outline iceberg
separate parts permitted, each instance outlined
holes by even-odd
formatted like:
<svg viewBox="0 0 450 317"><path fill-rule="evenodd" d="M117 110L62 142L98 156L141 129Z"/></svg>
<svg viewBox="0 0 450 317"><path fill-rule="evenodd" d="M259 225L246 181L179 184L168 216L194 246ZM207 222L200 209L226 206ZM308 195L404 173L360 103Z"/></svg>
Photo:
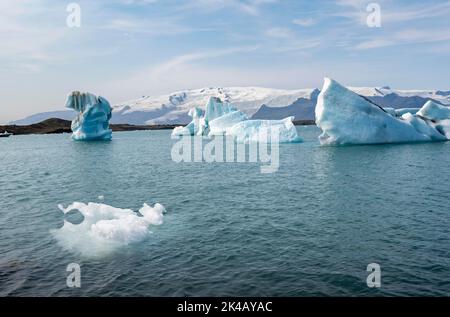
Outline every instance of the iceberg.
<svg viewBox="0 0 450 317"><path fill-rule="evenodd" d="M112 109L108 101L104 98L100 96L98 97L90 93L81 93L76 91L71 93L68 97L66 103L66 107L75 110L80 114L72 121L71 128L73 132L72 138L75 140L85 141L94 140L110 140L112 136L112 131L109 127L109 122L112 115Z"/></svg>
<svg viewBox="0 0 450 317"><path fill-rule="evenodd" d="M437 141L447 140L445 131L450 132L449 126L446 121L438 122L436 118L443 119L447 110L428 103L415 114L406 111L399 117L389 112L365 98L342 86L334 80L325 77L324 86L318 98L316 109L316 124L323 131L319 138L322 145L369 144L395 143L412 142Z"/></svg>
<svg viewBox="0 0 450 317"><path fill-rule="evenodd" d="M205 116L205 122L208 123L217 118L221 117L226 114L236 111L237 109L227 102L223 103L221 99L217 97L211 97L206 107Z"/></svg>
<svg viewBox="0 0 450 317"><path fill-rule="evenodd" d="M246 114L238 110L228 113L209 122L209 136L216 135L224 135L228 129L241 122L245 121L249 119Z"/></svg>
<svg viewBox="0 0 450 317"><path fill-rule="evenodd" d="M423 107L416 114L431 120L445 120L450 119L450 109L447 107L438 104L432 101L427 101Z"/></svg>
<svg viewBox="0 0 450 317"><path fill-rule="evenodd" d="M425 118L431 121L431 125L441 133L445 135L448 140L450 140L450 108L443 106L432 101L428 101L417 113L417 115Z"/></svg>
<svg viewBox="0 0 450 317"><path fill-rule="evenodd" d="M393 116L400 117L406 113L416 114L420 109L421 108L402 108L396 109L394 108L384 107L384 110Z"/></svg>
<svg viewBox="0 0 450 317"><path fill-rule="evenodd" d="M236 124L227 130L227 135L232 135L237 142L244 143L257 142L268 143L272 142L275 143L280 143L301 142L302 140L299 136L293 122L294 117L289 117L282 120L247 120Z"/></svg>
<svg viewBox="0 0 450 317"><path fill-rule="evenodd" d="M175 127L172 133L172 137L176 137L188 135L195 135L199 133L202 129L200 126L202 111L198 108L196 107L191 109L188 113L188 114L192 119L192 120L187 126L183 127L184 126Z"/></svg>
<svg viewBox="0 0 450 317"><path fill-rule="evenodd" d="M51 234L57 239L57 241L64 249L78 253L87 257L96 257L106 255L113 252L122 247L145 240L152 233L149 230L150 226L160 226L163 222L164 214L166 210L163 205L156 203L153 207L144 203L138 214L131 209L123 209L99 203L90 203L86 204L79 202L74 202L66 208L59 204L58 208L65 214L75 210L80 212L84 219L80 224L73 224L65 220L63 226L58 229L51 230Z"/></svg>
<svg viewBox="0 0 450 317"><path fill-rule="evenodd" d="M289 117L282 120L250 120L248 116L228 102L224 102L219 98L215 97L211 97L206 106L205 114L202 118L200 109L192 110L188 114L194 119L185 127L176 127L172 133L172 137L176 138L181 136L190 135L208 136L209 137L220 135L229 135L234 137L236 141L245 143L252 142L300 142L301 140L293 123L294 117Z"/></svg>

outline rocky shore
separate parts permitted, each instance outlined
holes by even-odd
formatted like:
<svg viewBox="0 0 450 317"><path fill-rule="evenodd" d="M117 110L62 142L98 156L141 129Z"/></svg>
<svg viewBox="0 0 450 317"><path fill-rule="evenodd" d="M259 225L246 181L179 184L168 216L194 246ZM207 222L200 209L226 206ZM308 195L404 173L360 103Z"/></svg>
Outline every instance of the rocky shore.
<svg viewBox="0 0 450 317"><path fill-rule="evenodd" d="M71 121L64 120L60 119L52 118L35 124L22 126L23 125L6 125L0 126L0 133L7 131L15 135L38 134L49 134L68 133L72 133L71 128ZM153 130L172 129L176 126L174 125L140 125L118 124L111 124L110 127L114 132L121 131Z"/></svg>
<svg viewBox="0 0 450 317"><path fill-rule="evenodd" d="M16 135L39 134L48 134L71 133L71 121L61 119L53 118L42 121L39 123L28 125L0 125L0 133L7 131ZM170 130L180 125L140 125L118 124L111 124L110 126L113 132L124 131L153 130ZM294 122L295 125L313 125L315 124L314 120L299 120Z"/></svg>

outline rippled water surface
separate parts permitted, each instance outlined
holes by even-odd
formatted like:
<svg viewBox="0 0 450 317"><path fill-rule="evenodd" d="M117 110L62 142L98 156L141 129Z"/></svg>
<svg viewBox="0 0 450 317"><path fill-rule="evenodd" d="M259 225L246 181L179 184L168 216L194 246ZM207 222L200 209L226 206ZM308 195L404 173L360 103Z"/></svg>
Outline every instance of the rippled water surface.
<svg viewBox="0 0 450 317"><path fill-rule="evenodd" d="M261 175L259 163L174 163L171 159L170 131L115 132L113 141L105 143L78 143L70 140L69 135L15 136L0 141L0 295L76 296L80 295L213 296L295 296L352 295L375 296L410 295L450 295L450 226L449 207L450 143L333 147L320 147L317 140L319 130L314 127L298 127L305 143L281 145L279 172ZM163 225L151 228L152 233L148 239L119 249L105 256L89 257L64 249L49 232L62 226L64 218L57 204L68 205L73 202L99 202L99 195L105 196L103 203L116 207L137 210L145 203L162 203L167 209ZM382 272L382 284L380 289L369 289L366 284L368 263L380 263ZM81 289L66 287L67 265L72 262L81 264Z"/></svg>

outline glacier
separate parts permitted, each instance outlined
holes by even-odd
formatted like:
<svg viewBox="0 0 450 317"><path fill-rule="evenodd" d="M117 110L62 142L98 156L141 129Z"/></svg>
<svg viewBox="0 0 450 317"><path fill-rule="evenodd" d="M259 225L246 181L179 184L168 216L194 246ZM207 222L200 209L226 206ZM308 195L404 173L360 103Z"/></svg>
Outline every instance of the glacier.
<svg viewBox="0 0 450 317"><path fill-rule="evenodd" d="M66 108L72 109L78 112L78 116L72 121L71 128L73 133L71 137L75 140L83 141L98 140L110 140L112 137L112 131L109 127L109 122L112 116L112 108L107 100L100 96L98 97L90 93L83 93L76 91L68 95L66 103Z"/></svg>
<svg viewBox="0 0 450 317"><path fill-rule="evenodd" d="M79 211L84 219L80 224L73 224L65 220L63 226L58 229L51 230L51 234L55 237L59 245L65 249L72 252L78 253L86 257L98 257L110 254L122 247L135 243L140 242L147 238L152 232L148 230L151 225L158 226L163 223L164 214L166 210L163 205L157 203L152 207L145 203L139 210L139 214L130 209L117 208L112 206L101 203L87 203L75 202L64 208L61 204L57 207L65 214L75 210Z"/></svg>
<svg viewBox="0 0 450 317"><path fill-rule="evenodd" d="M317 125L322 131L319 140L322 145L373 144L415 142L436 141L444 141L449 139L450 133L450 117L448 108L429 101L418 111L414 109L402 109L398 111L387 110L377 105L365 97L359 95L329 78L325 78L323 88L318 98L315 112Z"/></svg>
<svg viewBox="0 0 450 317"><path fill-rule="evenodd" d="M172 133L172 137L176 138L187 135L207 136L209 137L223 135L228 135L233 137L238 142L244 143L255 142L272 142L276 143L297 142L303 141L298 134L293 122L294 117L288 117L282 120L250 120L248 116L228 102L223 102L219 97L211 97L207 103L204 116L201 116L197 107L195 111L190 110L189 114L193 120L185 127L176 127Z"/></svg>

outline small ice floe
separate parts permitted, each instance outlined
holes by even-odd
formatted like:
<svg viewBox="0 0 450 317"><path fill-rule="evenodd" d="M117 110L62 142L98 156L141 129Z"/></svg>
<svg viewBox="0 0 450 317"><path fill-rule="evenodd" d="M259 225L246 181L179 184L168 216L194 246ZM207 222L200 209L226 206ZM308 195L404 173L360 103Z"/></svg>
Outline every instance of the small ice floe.
<svg viewBox="0 0 450 317"><path fill-rule="evenodd" d="M166 211L163 205L157 203L152 207L144 203L138 213L130 209L116 208L105 204L97 203L90 203L86 204L79 202L75 202L65 208L61 205L57 206L65 214L71 211L78 210L85 219L79 224L75 225L65 220L63 227L50 231L64 249L79 253L84 256L90 257L103 256L125 246L142 241L148 237L151 233L149 229L152 225L157 226L163 223L163 215Z"/></svg>

